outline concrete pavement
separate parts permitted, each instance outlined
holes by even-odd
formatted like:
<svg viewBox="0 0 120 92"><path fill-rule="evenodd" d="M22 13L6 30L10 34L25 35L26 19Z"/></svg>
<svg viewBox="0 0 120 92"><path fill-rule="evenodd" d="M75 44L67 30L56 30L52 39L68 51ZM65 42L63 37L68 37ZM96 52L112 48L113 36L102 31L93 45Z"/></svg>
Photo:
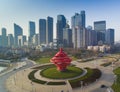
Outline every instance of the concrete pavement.
<svg viewBox="0 0 120 92"><path fill-rule="evenodd" d="M104 59L96 59L98 60L94 60L89 62L84 63L80 63L76 62L77 66L82 67L84 66L92 68L97 68L101 70L102 74L101 78L95 82L82 88L73 89L75 90L72 92L106 92L106 89L100 88L102 84L103 86L103 84L109 87L113 84L114 80L114 73L112 71L112 67L110 66L105 67L101 66L100 66L103 62L104 64Z"/></svg>
<svg viewBox="0 0 120 92"><path fill-rule="evenodd" d="M105 85L109 87L113 84L114 80L114 75L112 71L112 67L110 66L105 67L101 66L100 65L104 63L105 63L105 59L99 59L95 60L83 63L80 63L76 61L71 62L74 64L78 67L83 68L87 67L94 68L98 68L102 71L102 75L100 79L93 83L85 86L86 87L78 88L72 90L69 83L67 81L67 85L55 86L43 85L31 82L28 78L28 76L27 78L28 74L32 71L29 69L28 69L18 72L14 75L12 76L8 79L6 84L8 89L11 91L9 92L32 92L30 91L35 92L63 92L61 91L66 92L106 92L107 89L103 88L100 88L100 86L104 84ZM35 75L38 76L38 75L39 74Z"/></svg>

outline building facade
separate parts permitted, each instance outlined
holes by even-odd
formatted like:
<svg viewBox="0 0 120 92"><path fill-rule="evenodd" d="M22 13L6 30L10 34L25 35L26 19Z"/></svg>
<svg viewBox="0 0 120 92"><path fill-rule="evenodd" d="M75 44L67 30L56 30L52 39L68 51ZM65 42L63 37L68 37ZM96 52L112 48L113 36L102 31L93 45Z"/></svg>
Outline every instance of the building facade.
<svg viewBox="0 0 120 92"><path fill-rule="evenodd" d="M110 45L114 45L114 29L107 29L106 32L106 44Z"/></svg>
<svg viewBox="0 0 120 92"><path fill-rule="evenodd" d="M2 28L2 36L1 34L2 38L2 42L1 40L2 44L2 47L7 47L8 46L8 42L6 32L7 32L6 28Z"/></svg>
<svg viewBox="0 0 120 92"><path fill-rule="evenodd" d="M53 42L53 18L48 16L47 18L46 25L46 44L50 44L48 43Z"/></svg>
<svg viewBox="0 0 120 92"><path fill-rule="evenodd" d="M18 47L18 36L23 35L23 29L18 25L14 23L14 46L17 47Z"/></svg>
<svg viewBox="0 0 120 92"><path fill-rule="evenodd" d="M39 34L35 34L33 37L32 41L34 46L40 45L39 44Z"/></svg>
<svg viewBox="0 0 120 92"><path fill-rule="evenodd" d="M8 45L9 47L13 47L14 45L14 38L12 34L8 34Z"/></svg>
<svg viewBox="0 0 120 92"><path fill-rule="evenodd" d="M94 29L97 33L97 40L99 46L99 43L105 43L105 39L106 27L106 21L98 21L94 22Z"/></svg>
<svg viewBox="0 0 120 92"><path fill-rule="evenodd" d="M26 36L20 35L18 37L18 46L20 47L24 46L24 44L26 41Z"/></svg>
<svg viewBox="0 0 120 92"><path fill-rule="evenodd" d="M57 30L57 34L58 44L59 46L63 46L63 29L65 28L66 24L66 19L64 15L58 15L57 18L57 22L56 26Z"/></svg>
<svg viewBox="0 0 120 92"><path fill-rule="evenodd" d="M2 45L2 36L0 34L0 48Z"/></svg>
<svg viewBox="0 0 120 92"><path fill-rule="evenodd" d="M66 26L63 30L63 47L72 47L72 29L70 29L68 24L66 24Z"/></svg>
<svg viewBox="0 0 120 92"><path fill-rule="evenodd" d="M32 39L35 34L35 22L31 21L29 23L29 34L28 39L29 45L32 45Z"/></svg>
<svg viewBox="0 0 120 92"><path fill-rule="evenodd" d="M72 41L73 43L73 47L76 48L83 48L84 46L84 38L82 37L84 37L83 33L84 35L85 25L85 11L81 11L80 15L79 13L75 13L75 14L76 15L72 16L71 21L72 33L73 37Z"/></svg>
<svg viewBox="0 0 120 92"><path fill-rule="evenodd" d="M39 39L40 43L41 44L46 44L46 20L44 19L40 19L39 22L39 35L40 39L39 37L40 41Z"/></svg>

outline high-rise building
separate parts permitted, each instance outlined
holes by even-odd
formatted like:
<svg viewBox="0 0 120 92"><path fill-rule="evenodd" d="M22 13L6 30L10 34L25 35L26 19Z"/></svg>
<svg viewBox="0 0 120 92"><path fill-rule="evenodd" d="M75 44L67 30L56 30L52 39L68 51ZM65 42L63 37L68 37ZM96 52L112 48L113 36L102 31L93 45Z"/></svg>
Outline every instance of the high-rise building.
<svg viewBox="0 0 120 92"><path fill-rule="evenodd" d="M32 45L32 38L35 34L35 22L30 21L29 24L29 34L28 39L29 45Z"/></svg>
<svg viewBox="0 0 120 92"><path fill-rule="evenodd" d="M114 29L107 29L106 34L106 43L109 45L114 45Z"/></svg>
<svg viewBox="0 0 120 92"><path fill-rule="evenodd" d="M20 47L24 46L24 44L26 41L26 36L22 35L19 35L18 38L18 46Z"/></svg>
<svg viewBox="0 0 120 92"><path fill-rule="evenodd" d="M7 47L8 43L7 45L8 42L6 32L6 28L2 28L2 45L3 47Z"/></svg>
<svg viewBox="0 0 120 92"><path fill-rule="evenodd" d="M23 35L23 29L18 25L14 23L14 46L17 47L18 45L18 37L19 35Z"/></svg>
<svg viewBox="0 0 120 92"><path fill-rule="evenodd" d="M88 46L90 41L89 37L89 33L90 31L85 28L83 30L83 47L87 47Z"/></svg>
<svg viewBox="0 0 120 92"><path fill-rule="evenodd" d="M34 46L40 45L39 44L39 34L35 34L33 37L32 41Z"/></svg>
<svg viewBox="0 0 120 92"><path fill-rule="evenodd" d="M8 46L10 47L14 46L14 38L12 34L8 34Z"/></svg>
<svg viewBox="0 0 120 92"><path fill-rule="evenodd" d="M66 26L63 30L63 47L72 47L72 30L70 29L68 24L66 24Z"/></svg>
<svg viewBox="0 0 120 92"><path fill-rule="evenodd" d="M100 43L98 42L105 43L105 39L106 25L106 21L98 21L94 22L94 29L97 33L97 42Z"/></svg>
<svg viewBox="0 0 120 92"><path fill-rule="evenodd" d="M86 43L87 45L85 46L92 46L97 45L97 35L96 31L92 29L92 26L89 26L86 28L87 34L88 35L84 38L88 38L86 39Z"/></svg>
<svg viewBox="0 0 120 92"><path fill-rule="evenodd" d="M2 36L0 34L0 48L2 45Z"/></svg>
<svg viewBox="0 0 120 92"><path fill-rule="evenodd" d="M41 44L46 44L46 20L44 19L40 19L39 22L39 33L40 41L39 39L40 43Z"/></svg>
<svg viewBox="0 0 120 92"><path fill-rule="evenodd" d="M85 28L86 26L86 20L85 11L81 11L81 27Z"/></svg>
<svg viewBox="0 0 120 92"><path fill-rule="evenodd" d="M64 15L58 15L57 18L57 22L56 26L57 30L57 37L59 46L63 45L63 29L65 28L66 24L66 19Z"/></svg>
<svg viewBox="0 0 120 92"><path fill-rule="evenodd" d="M94 46L98 44L97 41L97 32L94 30L92 30L91 36L92 46Z"/></svg>
<svg viewBox="0 0 120 92"><path fill-rule="evenodd" d="M76 48L83 48L84 46L84 37L83 39L84 34L83 36L84 32L83 32L85 29L85 18L86 20L85 15L85 11L81 11L80 15L79 13L75 13L75 14L71 19L72 33L73 37L72 41L73 43L73 47Z"/></svg>
<svg viewBox="0 0 120 92"><path fill-rule="evenodd" d="M48 16L47 18L46 25L46 43L49 44L51 42L53 42L53 18Z"/></svg>

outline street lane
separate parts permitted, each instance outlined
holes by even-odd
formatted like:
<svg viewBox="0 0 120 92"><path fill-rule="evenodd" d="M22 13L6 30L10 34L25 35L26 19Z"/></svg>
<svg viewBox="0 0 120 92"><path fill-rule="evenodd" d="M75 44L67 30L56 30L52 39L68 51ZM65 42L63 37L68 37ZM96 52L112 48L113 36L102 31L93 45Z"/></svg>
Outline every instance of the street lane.
<svg viewBox="0 0 120 92"><path fill-rule="evenodd" d="M26 65L18 69L12 71L8 73L1 76L0 77L0 92L9 92L6 88L6 87L5 83L7 78L9 78L9 77L17 72L30 67L34 65L34 64L27 59L26 59L22 61L27 63L26 64Z"/></svg>

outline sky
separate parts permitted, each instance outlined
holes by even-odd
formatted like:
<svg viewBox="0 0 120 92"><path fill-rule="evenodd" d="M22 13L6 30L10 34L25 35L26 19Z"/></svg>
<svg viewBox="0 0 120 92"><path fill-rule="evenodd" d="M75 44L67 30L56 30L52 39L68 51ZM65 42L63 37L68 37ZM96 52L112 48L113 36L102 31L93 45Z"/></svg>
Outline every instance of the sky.
<svg viewBox="0 0 120 92"><path fill-rule="evenodd" d="M36 33L38 33L38 29L39 29L38 25L39 23L39 19L46 19L48 15L54 18L54 37L55 39L56 29L57 15L62 14L64 15L69 22L70 25L71 23L71 17L74 16L75 13L80 13L80 11L85 10L86 16L86 26L90 26L89 25L93 26L93 22L96 21L106 20L107 28L111 28L115 29L115 41L120 41L120 10L119 12L120 6L120 0L0 0L0 31L4 26L7 30L7 34L12 33L13 35L14 31L14 27L13 24L15 23L19 25L23 28L23 31L24 35L28 35L28 25L29 21L34 21L36 24ZM1 35L1 31L0 33Z"/></svg>

